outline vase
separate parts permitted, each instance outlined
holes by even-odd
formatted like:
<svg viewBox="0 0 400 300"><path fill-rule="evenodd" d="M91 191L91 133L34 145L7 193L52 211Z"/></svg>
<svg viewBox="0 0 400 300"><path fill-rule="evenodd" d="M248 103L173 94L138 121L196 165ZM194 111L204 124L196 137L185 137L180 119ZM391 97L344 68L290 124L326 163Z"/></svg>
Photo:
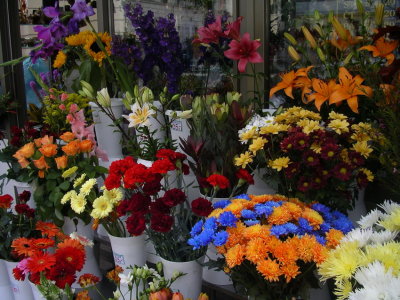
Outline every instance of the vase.
<svg viewBox="0 0 400 300"><path fill-rule="evenodd" d="M30 287L31 287L34 299L35 300L46 300L46 298L42 295L37 286L33 283L29 281Z"/></svg>
<svg viewBox="0 0 400 300"><path fill-rule="evenodd" d="M355 223L360 220L362 216L366 215L367 211L364 198L365 198L365 188L358 190L358 196L355 200L354 206L352 210L348 210L348 216L350 220L354 223Z"/></svg>
<svg viewBox="0 0 400 300"><path fill-rule="evenodd" d="M11 285L11 289L13 294L14 300L34 300L32 290L30 286L29 281L26 277L25 280L21 281L16 280L13 275L13 269L17 266L18 262L13 262L5 261L5 263L9 280Z"/></svg>
<svg viewBox="0 0 400 300"><path fill-rule="evenodd" d="M230 277L222 270L209 269L208 266L204 266L203 269L203 280L216 285L228 285L232 284L232 281ZM218 260L216 259L223 257L217 251L215 246L213 245L209 245L207 249L206 255L204 261L206 263L210 260ZM216 202L224 200L228 200L230 198L213 198L212 201L213 205ZM205 199L210 200L211 200L211 197L204 196L202 195Z"/></svg>
<svg viewBox="0 0 400 300"><path fill-rule="evenodd" d="M124 269L124 275L127 275L130 271L127 267L136 265L141 267L145 265L146 261L145 244L145 235L125 237L118 237L108 234L110 241L114 259L114 263ZM129 290L127 285L121 284L120 286L121 294L124 296L128 294ZM133 300L136 296L135 290L134 289L132 293Z"/></svg>
<svg viewBox="0 0 400 300"><path fill-rule="evenodd" d="M11 283L8 274L5 262L3 259L0 259L0 293L2 300L14 300Z"/></svg>
<svg viewBox="0 0 400 300"><path fill-rule="evenodd" d="M163 263L164 278L168 279L172 278L174 272L181 272L187 274L177 279L172 283L171 288L174 292L181 292L186 300L188 298L193 299L197 299L202 290L202 286L203 268L201 264L204 260L204 257L195 260L186 262L174 262L161 258L161 262Z"/></svg>
<svg viewBox="0 0 400 300"><path fill-rule="evenodd" d="M70 217L64 217L64 224L62 228L63 232L68 235L74 232L76 232L92 241L94 240L94 232L91 226L91 223L85 225L82 220L78 220L77 226ZM93 247L85 246L85 250L86 258L85 263L81 271L76 274L77 279L78 277L86 273L90 273L100 278L102 277L99 267L98 263L95 256ZM72 288L78 288L81 286L76 282L72 284Z"/></svg>
<svg viewBox="0 0 400 300"><path fill-rule="evenodd" d="M190 135L190 128L187 119L184 119L176 117L178 115L183 112L179 111L168 110L167 109L166 114L168 116L170 124L170 130L172 141L176 141L177 151L184 153L183 152L183 151L180 144L181 143L181 139L186 140Z"/></svg>
<svg viewBox="0 0 400 300"><path fill-rule="evenodd" d="M33 194L36 188L36 184L34 182L30 183L15 181L14 188L15 198L20 194L25 191L29 191L31 194L30 198L26 204L30 207L34 209L36 208L36 204L33 198ZM14 212L14 207L16 203L16 201L13 201L12 208Z"/></svg>
<svg viewBox="0 0 400 300"><path fill-rule="evenodd" d="M122 139L122 134L115 126L112 121L99 107L96 103L90 102L95 129L96 135L96 139L99 147L107 153L109 159L116 158L122 158L122 147L121 143ZM118 98L111 98L111 109L115 117L118 119L122 117L123 107L122 99Z"/></svg>
<svg viewBox="0 0 400 300"><path fill-rule="evenodd" d="M263 180L263 176L262 176L266 171L265 167L260 169L256 169L253 173L254 184L253 185L249 185L247 193L253 195L274 194L276 194L276 191L269 185Z"/></svg>
<svg viewBox="0 0 400 300"><path fill-rule="evenodd" d="M150 132L154 132L152 137L156 140L159 140L160 142L164 142L166 137L165 126L165 120L163 114L160 110L162 109L162 104L158 101L153 101L152 106L156 108L156 113L154 116L150 116L148 119L148 124L149 122L148 128ZM141 134L136 131L137 140L139 144L139 146L142 150L142 142L146 140L147 138L146 136Z"/></svg>

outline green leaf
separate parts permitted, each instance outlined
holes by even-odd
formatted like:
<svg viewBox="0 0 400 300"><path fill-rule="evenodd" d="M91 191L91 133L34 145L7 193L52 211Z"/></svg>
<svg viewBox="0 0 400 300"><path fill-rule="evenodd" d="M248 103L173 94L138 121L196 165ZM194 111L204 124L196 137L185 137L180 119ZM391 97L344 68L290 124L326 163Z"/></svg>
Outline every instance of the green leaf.
<svg viewBox="0 0 400 300"><path fill-rule="evenodd" d="M95 169L96 172L100 174L106 174L108 173L108 169L104 167L100 166L96 166Z"/></svg>
<svg viewBox="0 0 400 300"><path fill-rule="evenodd" d="M56 218L60 220L61 221L65 220L64 219L64 217L60 210L56 209L55 210L55 214Z"/></svg>
<svg viewBox="0 0 400 300"><path fill-rule="evenodd" d="M54 180L48 180L46 183L46 189L49 191L55 190L53 189L57 186L57 182Z"/></svg>
<svg viewBox="0 0 400 300"><path fill-rule="evenodd" d="M68 190L70 187L70 183L69 181L65 181L59 185L59 188L63 191L68 191Z"/></svg>

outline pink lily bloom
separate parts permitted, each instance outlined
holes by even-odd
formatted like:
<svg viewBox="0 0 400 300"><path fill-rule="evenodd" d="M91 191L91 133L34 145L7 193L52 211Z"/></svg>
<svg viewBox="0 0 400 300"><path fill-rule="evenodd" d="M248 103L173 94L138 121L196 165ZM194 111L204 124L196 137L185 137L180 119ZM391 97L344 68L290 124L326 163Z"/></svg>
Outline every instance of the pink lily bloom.
<svg viewBox="0 0 400 300"><path fill-rule="evenodd" d="M215 22L211 24L210 24L206 27L201 27L197 30L198 38L194 39L192 43L196 44L201 43L207 44L212 43L218 44L220 36L224 35L223 34L222 29L222 25L221 16L218 16Z"/></svg>
<svg viewBox="0 0 400 300"><path fill-rule="evenodd" d="M238 69L241 73L245 72L246 67L248 62L253 63L259 63L263 62L263 58L261 56L256 50L261 46L261 42L257 40L250 40L250 33L245 33L239 41L235 40L232 40L229 45L230 49L226 50L223 54L228 58L234 60L239 60L238 65Z"/></svg>
<svg viewBox="0 0 400 300"><path fill-rule="evenodd" d="M224 32L224 35L231 39L240 40L240 26L243 19L242 15L241 17L240 15L233 23L229 23L227 26L227 28Z"/></svg>

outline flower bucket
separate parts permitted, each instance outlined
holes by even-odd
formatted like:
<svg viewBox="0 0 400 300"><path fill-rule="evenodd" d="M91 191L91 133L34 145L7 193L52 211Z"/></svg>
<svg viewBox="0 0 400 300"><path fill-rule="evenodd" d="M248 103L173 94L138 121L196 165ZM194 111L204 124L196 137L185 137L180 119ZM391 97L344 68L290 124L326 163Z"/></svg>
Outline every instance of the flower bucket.
<svg viewBox="0 0 400 300"><path fill-rule="evenodd" d="M361 217L367 214L367 211L365 203L365 188L358 190L358 196L356 200L355 199L354 207L352 210L348 210L348 216L351 221L356 224L357 221L361 219Z"/></svg>
<svg viewBox="0 0 400 300"><path fill-rule="evenodd" d="M29 281L30 287L31 287L34 299L35 300L46 300L46 298L41 294L39 290L35 284Z"/></svg>
<svg viewBox="0 0 400 300"><path fill-rule="evenodd" d="M253 172L254 184L249 186L248 189L247 193L253 195L272 194L276 194L276 191L263 180L262 175L263 174L267 171L263 168L261 169L257 169Z"/></svg>
<svg viewBox="0 0 400 300"><path fill-rule="evenodd" d="M17 193L17 195L20 194L25 191L29 191L31 194L30 198L27 203L30 207L31 208L36 209L36 204L33 198L33 194L35 190L36 186L34 182L33 182L29 184L25 182L23 182L15 181L14 188L15 193ZM13 201L12 206L13 211L14 211L14 207L16 203L16 201Z"/></svg>
<svg viewBox="0 0 400 300"><path fill-rule="evenodd" d="M104 150L110 158L118 158L122 157L122 147L121 145L122 133L117 130L112 121L99 107L96 103L90 101L90 104L92 111L93 120L95 124L95 129L97 142L100 148ZM116 118L121 118L123 110L123 106L122 99L118 98L111 98L111 108Z"/></svg>
<svg viewBox="0 0 400 300"><path fill-rule="evenodd" d="M8 277L11 285L11 288L14 298L12 299L17 300L34 300L34 298L31 287L27 278L26 277L24 281L19 281L14 278L13 273L13 269L17 266L18 262L13 262L5 261L5 263L7 270Z"/></svg>
<svg viewBox="0 0 400 300"><path fill-rule="evenodd" d="M210 269L206 266L204 266L203 269L203 280L216 285L229 285L233 284L231 279L224 271L220 270ZM217 259L222 257L217 251L215 246L211 245L213 246L208 246L208 247L204 261L206 264L210 259L213 260L217 260ZM228 200L228 198L214 198L211 203L214 203L223 200ZM202 196L208 200L212 198L208 197Z"/></svg>
<svg viewBox="0 0 400 300"><path fill-rule="evenodd" d="M9 278L5 262L3 259L0 259L0 293L2 300L14 300L13 292L12 291L12 287Z"/></svg>
<svg viewBox="0 0 400 300"><path fill-rule="evenodd" d="M204 257L200 258L200 259L187 262L172 262L165 259L161 258L161 262L163 263L164 277L168 279L171 278L176 271L185 273L187 274L177 279L171 286L172 290L175 292L179 291L183 294L185 299L189 298L192 299L197 299L202 290L202 286L203 268L201 264L204 260Z"/></svg>
<svg viewBox="0 0 400 300"><path fill-rule="evenodd" d="M139 266L144 266L146 262L145 241L145 235L126 237L116 237L108 234L110 241L114 258L115 265L121 266L124 270L124 274L126 275L130 272L125 268L136 265ZM121 284L120 286L121 294L127 299L126 295L129 295L129 290L127 285ZM136 299L135 290L132 290L132 299Z"/></svg>
<svg viewBox="0 0 400 300"><path fill-rule="evenodd" d="M187 140L190 134L190 129L188 124L187 119L177 118L172 117L178 115L182 112L181 111L177 111L167 110L166 113L171 123L170 131L172 140L177 142L176 143L177 147L177 151L184 153L180 145L180 139Z"/></svg>
<svg viewBox="0 0 400 300"><path fill-rule="evenodd" d="M150 263L155 264L161 260L160 256L156 254L156 251L153 242L149 239L148 238L146 234L145 250L146 254L146 261Z"/></svg>
<svg viewBox="0 0 400 300"><path fill-rule="evenodd" d="M68 235L76 231L80 235L81 235L93 241L94 237L94 232L92 228L91 229L91 223L85 225L80 219L76 227L71 218L65 217L65 221L62 229L64 233ZM76 274L78 278L85 273L89 273L102 278L98 263L95 256L93 247L85 246L86 259L82 270ZM80 287L78 283L74 283L71 288L78 288Z"/></svg>

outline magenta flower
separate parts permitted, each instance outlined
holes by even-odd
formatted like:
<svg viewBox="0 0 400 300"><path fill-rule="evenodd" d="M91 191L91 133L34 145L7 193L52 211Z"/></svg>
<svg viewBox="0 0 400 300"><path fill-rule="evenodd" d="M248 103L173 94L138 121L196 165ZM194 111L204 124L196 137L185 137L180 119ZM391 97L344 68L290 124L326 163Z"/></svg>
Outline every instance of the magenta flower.
<svg viewBox="0 0 400 300"><path fill-rule="evenodd" d="M224 55L228 58L234 60L239 60L238 65L238 69L241 73L245 72L246 66L248 62L255 63L259 63L263 62L263 59L257 51L257 49L261 46L261 42L257 40L250 40L250 33L245 33L240 40L232 40L229 45L231 49L225 50Z"/></svg>
<svg viewBox="0 0 400 300"><path fill-rule="evenodd" d="M224 35L229 38L237 40L240 40L240 26L243 19L242 15L241 17L240 15L233 23L229 23L227 26L227 28L224 32Z"/></svg>
<svg viewBox="0 0 400 300"><path fill-rule="evenodd" d="M219 40L219 39L222 35L223 37L221 16L218 16L215 22L205 27L202 27L197 30L198 38L194 39L192 43L196 44L197 43L202 43L206 44L213 43L218 44Z"/></svg>

